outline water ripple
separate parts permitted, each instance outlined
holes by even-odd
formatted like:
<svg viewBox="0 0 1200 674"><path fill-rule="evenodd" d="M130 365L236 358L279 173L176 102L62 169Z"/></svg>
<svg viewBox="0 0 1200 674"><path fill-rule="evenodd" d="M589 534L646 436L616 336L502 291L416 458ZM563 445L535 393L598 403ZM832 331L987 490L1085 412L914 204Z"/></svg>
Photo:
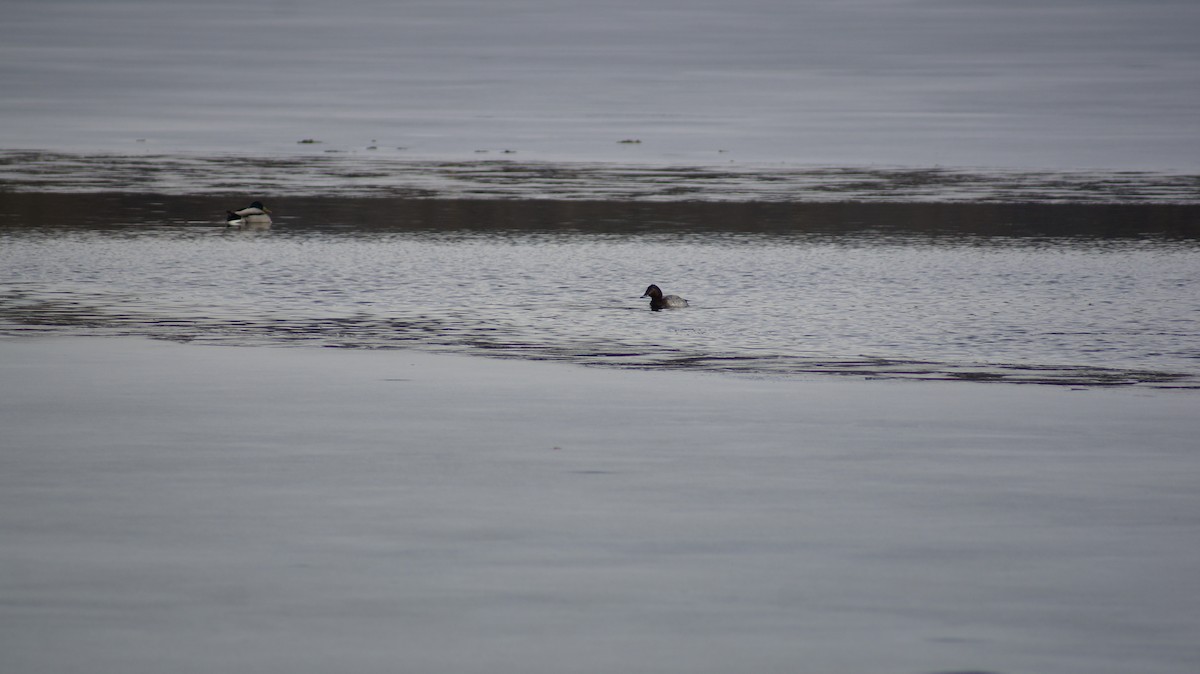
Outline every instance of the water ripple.
<svg viewBox="0 0 1200 674"><path fill-rule="evenodd" d="M829 376L1099 386L1195 387L1200 379L1200 308L1193 292L1200 273L1194 206L939 206L666 204L302 199L284 201L276 228L251 233L173 218L212 207L208 198L59 195L0 193L0 334L137 335L187 342L373 349L417 348L608 367L696 371L725 376L790 377ZM693 302L686 310L652 313L640 295L651 281Z"/></svg>
<svg viewBox="0 0 1200 674"><path fill-rule="evenodd" d="M460 198L642 201L875 202L898 203L1155 203L1200 204L1200 175L1174 172L1093 170L1059 171L934 167L825 166L740 164L661 166L600 163L411 160L347 154L262 157L231 155L86 155L33 151L0 151L0 187L9 190L61 192L113 192L191 195L236 193L253 184L260 194L355 197Z"/></svg>

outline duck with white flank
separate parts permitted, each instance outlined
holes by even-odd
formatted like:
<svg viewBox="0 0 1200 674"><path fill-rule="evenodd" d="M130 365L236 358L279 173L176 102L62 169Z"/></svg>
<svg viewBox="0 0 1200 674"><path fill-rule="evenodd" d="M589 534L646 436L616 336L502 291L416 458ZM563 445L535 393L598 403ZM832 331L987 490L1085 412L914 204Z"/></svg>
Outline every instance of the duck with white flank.
<svg viewBox="0 0 1200 674"><path fill-rule="evenodd" d="M271 212L259 201L254 201L250 206L236 211L227 211L227 226L255 225L256 226L269 226L272 222L269 213Z"/></svg>
<svg viewBox="0 0 1200 674"><path fill-rule="evenodd" d="M685 299L676 295L668 295L664 296L660 288L656 285L650 285L646 290L642 298L650 297L650 309L654 311L658 311L662 309L679 308L687 307L689 303Z"/></svg>

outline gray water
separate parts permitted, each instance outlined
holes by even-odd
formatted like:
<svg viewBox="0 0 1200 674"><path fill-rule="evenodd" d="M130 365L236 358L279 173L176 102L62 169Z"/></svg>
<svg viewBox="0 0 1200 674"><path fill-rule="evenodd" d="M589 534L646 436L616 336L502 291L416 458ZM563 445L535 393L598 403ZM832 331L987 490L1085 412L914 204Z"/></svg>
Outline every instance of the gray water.
<svg viewBox="0 0 1200 674"><path fill-rule="evenodd" d="M0 340L5 345L3 509L4 662L63 671L395 671L706 671L1176 673L1196 671L1194 390L1200 385L1200 2L1167 0L5 0L0 26ZM262 198L277 215L271 230L226 230L223 212ZM649 282L691 299L690 308L654 313L639 296ZM995 385L865 384L861 378L987 381ZM1089 395L1063 389L1103 386L1133 389ZM426 360L417 350L484 356ZM557 360L585 367L537 367L526 360ZM177 347L162 340L243 348Z"/></svg>
<svg viewBox="0 0 1200 674"><path fill-rule="evenodd" d="M1194 171L1200 164L1200 53L1200 5L1190 0L953 1L949 0L499 0L210 0L7 0L0 30L0 147L93 152L248 152L257 155L347 153L458 160L483 156L546 160L735 164L766 161L796 164L1140 169Z"/></svg>
<svg viewBox="0 0 1200 674"><path fill-rule="evenodd" d="M286 196L399 197L430 199L527 199L569 201L644 201L884 203L1200 204L1200 174L1175 171L1094 169L1074 171L986 168L844 166L795 166L744 163L723 165L519 160L515 159L413 160L374 152L255 156L229 153L130 154L0 150L0 188L25 192L202 195L224 195L249 189L275 199Z"/></svg>
<svg viewBox="0 0 1200 674"><path fill-rule="evenodd" d="M7 227L0 228L0 332L7 334L142 335L169 340L248 345L304 345L366 349L415 348L617 367L666 368L777 377L840 375L1092 385L1194 386L1200 382L1200 245L1187 227L1194 209L1181 207L921 206L644 204L310 199L279 202L274 228L250 231L222 227L218 221L176 219L179 214L205 214L215 201L192 198L125 199L116 207L111 196L24 195L5 198ZM652 313L640 295L651 282L692 302L686 309ZM56 215L53 203L93 215Z"/></svg>
<svg viewBox="0 0 1200 674"><path fill-rule="evenodd" d="M1180 0L1060 0L1053 2L944 2L940 0L618 0L602 3L548 0L251 0L247 2L13 0L0 23L0 325L6 333L134 334L186 341L450 350L611 366L681 368L787 377L826 373L917 378L1188 386L1197 376L1196 223L1200 88L1199 4ZM219 227L223 211L257 198L277 208L277 226L269 232L228 232ZM650 282L693 301L687 311L653 315L637 297ZM835 206L840 202L879 203L877 211Z"/></svg>

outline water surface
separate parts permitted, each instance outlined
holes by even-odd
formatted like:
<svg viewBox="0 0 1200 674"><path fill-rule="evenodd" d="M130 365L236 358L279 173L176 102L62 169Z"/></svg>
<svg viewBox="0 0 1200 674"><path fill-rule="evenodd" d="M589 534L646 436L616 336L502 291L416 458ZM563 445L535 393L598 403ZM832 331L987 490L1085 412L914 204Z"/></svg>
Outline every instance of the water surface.
<svg viewBox="0 0 1200 674"><path fill-rule="evenodd" d="M217 0L201 3L182 0L8 0L0 27L0 147L94 152L248 152L273 156L294 151L358 151L442 161L517 155L521 159L706 164L777 162L829 165L967 166L1066 169L1088 168L1195 171L1200 168L1200 45L1195 38L1200 6L1188 0L1056 0L1052 2L909 0L617 0L599 3L570 0Z"/></svg>
<svg viewBox="0 0 1200 674"><path fill-rule="evenodd" d="M25 194L5 194L0 253L0 328L5 334L143 335L170 340L252 345L307 345L366 349L417 348L619 367L683 369L775 377L836 375L1094 385L1195 386L1200 372L1200 308L1194 292L1200 271L1194 207L928 204L733 204L297 198L273 203L278 218L271 230L243 231L219 226L220 199L197 197ZM639 296L650 282L692 301L686 310L653 313Z"/></svg>

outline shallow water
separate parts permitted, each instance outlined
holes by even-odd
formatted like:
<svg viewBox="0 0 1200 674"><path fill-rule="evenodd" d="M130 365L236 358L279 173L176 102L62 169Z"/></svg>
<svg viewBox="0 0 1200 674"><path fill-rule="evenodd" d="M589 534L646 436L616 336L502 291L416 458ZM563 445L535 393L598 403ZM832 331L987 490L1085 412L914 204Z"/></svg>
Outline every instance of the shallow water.
<svg viewBox="0 0 1200 674"><path fill-rule="evenodd" d="M216 202L188 196L133 200L123 196L9 195L0 200L6 226L0 229L0 329L4 334L141 335L180 341L363 348L417 348L619 367L665 368L789 377L821 374L1086 385L1196 386L1200 381L1200 311L1195 292L1200 266L1192 208L908 205L740 205L297 199L276 204L277 225L261 231L226 229L215 220L181 219L180 214L211 215ZM691 300L689 309L654 313L639 296L650 282ZM66 215L63 206L91 215Z"/></svg>

